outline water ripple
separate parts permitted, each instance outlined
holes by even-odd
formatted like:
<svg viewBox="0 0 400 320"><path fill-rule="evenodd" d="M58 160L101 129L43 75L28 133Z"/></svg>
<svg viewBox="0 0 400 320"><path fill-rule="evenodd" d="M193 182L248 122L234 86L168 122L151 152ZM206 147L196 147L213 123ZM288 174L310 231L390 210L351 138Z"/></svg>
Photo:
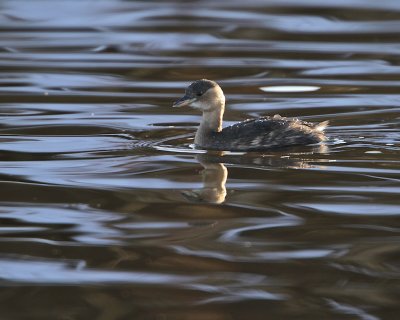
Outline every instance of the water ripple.
<svg viewBox="0 0 400 320"><path fill-rule="evenodd" d="M399 40L400 2L396 0L375 1L355 0L274 0L178 2L174 0L158 1L4 1L0 5L0 243L0 259L2 318L102 318L106 319L151 318L245 319L249 318L312 319L356 318L365 320L390 319L398 312L400 152ZM280 114L313 122L330 121L325 144L255 153L214 153L193 149L193 136L201 117L197 110L170 107L192 80L209 77L222 85L226 96L225 126L252 117Z"/></svg>

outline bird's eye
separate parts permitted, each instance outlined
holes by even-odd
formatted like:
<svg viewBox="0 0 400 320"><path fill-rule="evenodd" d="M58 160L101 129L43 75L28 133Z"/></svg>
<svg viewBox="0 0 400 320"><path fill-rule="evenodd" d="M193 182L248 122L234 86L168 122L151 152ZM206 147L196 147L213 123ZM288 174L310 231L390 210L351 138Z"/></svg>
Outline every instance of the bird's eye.
<svg viewBox="0 0 400 320"><path fill-rule="evenodd" d="M203 93L200 92L196 93L196 96L202 96L202 94Z"/></svg>

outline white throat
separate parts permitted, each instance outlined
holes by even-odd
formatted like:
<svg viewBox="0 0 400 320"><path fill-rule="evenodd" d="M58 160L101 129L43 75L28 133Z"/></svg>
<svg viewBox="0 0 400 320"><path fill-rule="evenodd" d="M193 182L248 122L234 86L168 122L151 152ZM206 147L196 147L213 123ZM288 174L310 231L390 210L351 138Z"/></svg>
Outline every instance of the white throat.
<svg viewBox="0 0 400 320"><path fill-rule="evenodd" d="M212 136L212 134L216 132L220 132L222 129L223 116L225 107L225 97L220 87L213 87L206 92L199 100L190 105L194 107L200 109L203 113L201 122L195 137L195 144L200 146L204 146Z"/></svg>

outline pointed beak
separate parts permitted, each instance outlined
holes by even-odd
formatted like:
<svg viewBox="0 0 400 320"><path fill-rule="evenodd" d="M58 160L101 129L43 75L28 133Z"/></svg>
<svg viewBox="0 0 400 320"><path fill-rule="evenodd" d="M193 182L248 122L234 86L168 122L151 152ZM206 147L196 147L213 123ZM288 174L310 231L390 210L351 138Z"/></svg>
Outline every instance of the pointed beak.
<svg viewBox="0 0 400 320"><path fill-rule="evenodd" d="M187 106L194 102L197 99L186 95L174 102L172 107L182 107Z"/></svg>

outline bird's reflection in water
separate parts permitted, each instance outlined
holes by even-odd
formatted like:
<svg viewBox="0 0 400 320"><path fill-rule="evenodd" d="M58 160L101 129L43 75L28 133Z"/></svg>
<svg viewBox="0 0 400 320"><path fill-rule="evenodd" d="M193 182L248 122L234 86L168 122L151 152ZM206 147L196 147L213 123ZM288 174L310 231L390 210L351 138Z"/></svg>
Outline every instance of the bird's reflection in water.
<svg viewBox="0 0 400 320"><path fill-rule="evenodd" d="M201 154L196 155L197 161L203 166L204 170L201 172L202 176L203 185L202 189L181 192L187 200L195 202L202 202L219 204L225 202L226 192L226 182L228 175L228 171L225 165L217 160L222 161L223 152L215 152L211 153Z"/></svg>
<svg viewBox="0 0 400 320"><path fill-rule="evenodd" d="M292 149L290 155L274 154L269 156L264 154L244 154L240 155L218 151L212 151L205 153L196 155L196 159L204 169L201 171L203 186L201 189L183 191L182 194L189 202L200 202L216 204L220 204L224 202L227 194L226 183L228 176L228 170L224 163L245 166L248 168L254 166L255 169L262 167L283 168L302 169L320 167L322 165L316 165L317 159L308 160L301 157L303 155L321 154L328 153L328 147L324 144L312 147L312 151L304 152L304 148L299 152L295 152L296 150ZM312 160L313 164L309 164Z"/></svg>

